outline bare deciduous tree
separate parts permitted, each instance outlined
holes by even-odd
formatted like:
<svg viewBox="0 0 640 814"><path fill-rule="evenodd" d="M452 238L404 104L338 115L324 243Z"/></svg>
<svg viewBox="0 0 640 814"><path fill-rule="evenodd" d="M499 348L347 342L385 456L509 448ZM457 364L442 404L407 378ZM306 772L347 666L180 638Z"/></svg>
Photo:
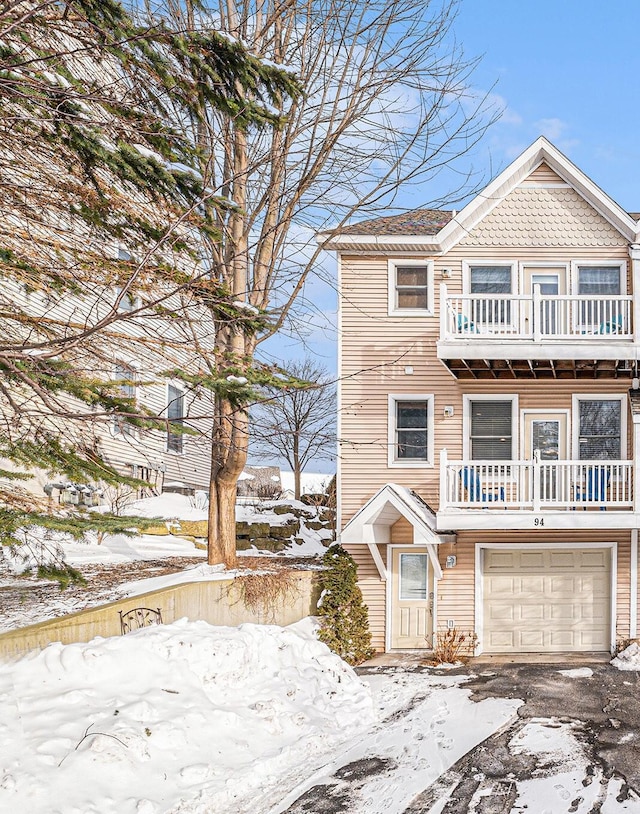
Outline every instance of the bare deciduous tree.
<svg viewBox="0 0 640 814"><path fill-rule="evenodd" d="M209 519L209 563L235 563L234 508L237 479L246 463L249 437L248 408L256 375L255 353L259 343L283 328L310 276L318 270L321 249L313 242L313 231L343 224L350 218L391 209L398 192L407 185L432 179L441 169L457 162L483 134L494 113L468 87L474 61L466 61L451 32L458 0L292 0L234 0L210 6L186 0L181 5L171 3L165 11L186 28L211 25L247 44L251 52L294 71L305 91L295 100L283 97L274 106L283 119L281 128L253 128L206 106L191 131L201 153L201 171L208 187L234 202L235 208L215 213L222 241L203 240L212 274L246 308L268 316L271 322L260 334L243 333L227 323L218 325L215 354L209 359L210 369L226 373L237 386L227 394L218 389L211 443L212 458Z"/></svg>
<svg viewBox="0 0 640 814"><path fill-rule="evenodd" d="M262 403L251 411L251 451L263 457L270 455L285 459L294 473L295 499L301 499L301 474L312 461L334 459L336 452L336 397L335 384L330 378L327 369L309 359L288 366L289 375L309 384L280 390L272 394L271 399Z"/></svg>

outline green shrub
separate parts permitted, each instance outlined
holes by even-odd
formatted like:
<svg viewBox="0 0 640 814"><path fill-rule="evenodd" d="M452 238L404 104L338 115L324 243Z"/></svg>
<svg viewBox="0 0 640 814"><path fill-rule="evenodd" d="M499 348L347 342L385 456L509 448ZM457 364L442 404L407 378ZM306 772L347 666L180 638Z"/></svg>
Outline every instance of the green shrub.
<svg viewBox="0 0 640 814"><path fill-rule="evenodd" d="M351 555L343 548L337 544L332 544L322 558L326 570L321 572L320 581L322 592L318 605L318 615L321 619L321 629L318 637L333 651L351 665L357 665L371 657L375 652L371 645L371 634L369 628L367 607L363 602L361 591L357 584L357 567Z"/></svg>

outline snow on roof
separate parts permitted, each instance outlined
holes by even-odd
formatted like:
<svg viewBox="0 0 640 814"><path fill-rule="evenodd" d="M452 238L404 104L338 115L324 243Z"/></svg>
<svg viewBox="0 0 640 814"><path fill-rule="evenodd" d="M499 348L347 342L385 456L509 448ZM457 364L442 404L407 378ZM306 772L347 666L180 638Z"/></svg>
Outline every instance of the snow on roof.
<svg viewBox="0 0 640 814"><path fill-rule="evenodd" d="M325 473L303 472L301 475L301 494L317 494L325 492L330 482L333 477L333 473ZM284 490L294 491L294 472L282 470L281 477L282 486Z"/></svg>

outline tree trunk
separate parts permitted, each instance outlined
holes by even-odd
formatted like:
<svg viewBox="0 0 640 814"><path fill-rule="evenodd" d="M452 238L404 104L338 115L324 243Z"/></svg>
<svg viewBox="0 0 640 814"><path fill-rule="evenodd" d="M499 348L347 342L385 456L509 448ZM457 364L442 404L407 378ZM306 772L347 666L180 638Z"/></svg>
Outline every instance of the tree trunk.
<svg viewBox="0 0 640 814"><path fill-rule="evenodd" d="M208 518L209 523L208 532L208 564L213 565L223 563L229 568L237 567L235 510L237 486L237 481L233 479L220 479L212 478L210 484L210 494Z"/></svg>
<svg viewBox="0 0 640 814"><path fill-rule="evenodd" d="M295 499L300 501L301 495L301 468L299 452L299 436L297 431L294 433L293 444L294 479L294 485Z"/></svg>

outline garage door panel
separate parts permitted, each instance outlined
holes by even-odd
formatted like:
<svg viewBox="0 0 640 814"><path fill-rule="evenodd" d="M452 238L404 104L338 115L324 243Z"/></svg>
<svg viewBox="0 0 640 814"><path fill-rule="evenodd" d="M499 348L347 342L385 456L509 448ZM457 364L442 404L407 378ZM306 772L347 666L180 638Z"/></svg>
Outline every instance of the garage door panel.
<svg viewBox="0 0 640 814"><path fill-rule="evenodd" d="M575 578L570 575L561 575L548 578L548 592L550 596L554 596L561 598L574 595L577 587Z"/></svg>
<svg viewBox="0 0 640 814"><path fill-rule="evenodd" d="M543 552L522 552L519 558L519 564L521 569L540 568L544 567L544 559Z"/></svg>
<svg viewBox="0 0 640 814"><path fill-rule="evenodd" d="M609 552L606 550L589 550L580 552L580 566L583 568L599 568L608 569L608 560Z"/></svg>
<svg viewBox="0 0 640 814"><path fill-rule="evenodd" d="M489 645L491 649L500 652L514 650L516 644L513 631L505 631L493 630L489 636Z"/></svg>
<svg viewBox="0 0 640 814"><path fill-rule="evenodd" d="M611 549L562 550L542 549L536 550L486 551L484 559L484 649L489 652L555 652L589 650L608 650L610 643L610 598L611 584L610 567Z"/></svg>
<svg viewBox="0 0 640 814"><path fill-rule="evenodd" d="M510 577L502 576L497 577L492 576L489 581L491 593L495 595L503 594L506 596L511 596L514 592L515 588L514 584L516 577L508 576Z"/></svg>
<svg viewBox="0 0 640 814"><path fill-rule="evenodd" d="M539 603L525 605L521 605L517 617L523 621L542 621L545 617L545 608L544 604L537 602Z"/></svg>
<svg viewBox="0 0 640 814"><path fill-rule="evenodd" d="M517 566L517 552L509 552L491 551L489 554L490 563L493 570L497 570L501 568L512 569Z"/></svg>
<svg viewBox="0 0 640 814"><path fill-rule="evenodd" d="M540 575L541 576L527 576L519 579L520 586L519 589L522 594L530 593L536 595L538 595L544 591L544 577Z"/></svg>
<svg viewBox="0 0 640 814"><path fill-rule="evenodd" d="M496 623L505 622L514 622L515 616L517 610L512 603L508 604L502 603L494 603L489 610L491 621Z"/></svg>
<svg viewBox="0 0 640 814"><path fill-rule="evenodd" d="M520 645L519 649L524 651L529 650L543 650L545 646L544 632L540 630L524 630L519 633L518 640Z"/></svg>
<svg viewBox="0 0 640 814"><path fill-rule="evenodd" d="M580 557L576 557L576 552L570 551L549 551L547 562L553 569L563 569L574 570L580 561Z"/></svg>

